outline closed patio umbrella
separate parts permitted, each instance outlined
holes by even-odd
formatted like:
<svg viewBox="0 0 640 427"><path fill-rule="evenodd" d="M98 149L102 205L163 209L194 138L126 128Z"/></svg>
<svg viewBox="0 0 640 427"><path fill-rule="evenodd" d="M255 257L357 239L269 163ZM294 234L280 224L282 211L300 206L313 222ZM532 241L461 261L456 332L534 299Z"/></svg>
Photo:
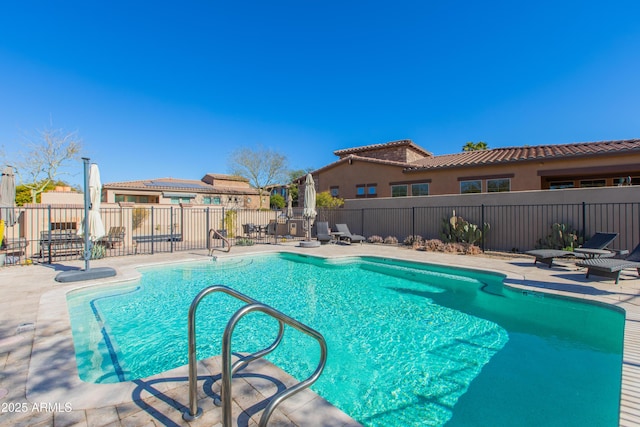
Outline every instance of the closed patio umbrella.
<svg viewBox="0 0 640 427"><path fill-rule="evenodd" d="M312 219L316 219L315 218L317 214L316 207L316 195L315 184L312 176L309 172L306 177L305 186L305 191L303 216L307 219L308 226L307 227L307 240L310 240L311 232L310 228Z"/></svg>
<svg viewBox="0 0 640 427"><path fill-rule="evenodd" d="M289 219L293 217L292 197L290 192L291 191L287 190L287 209L286 214Z"/></svg>
<svg viewBox="0 0 640 427"><path fill-rule="evenodd" d="M116 272L113 268L107 267L90 268L90 263L92 242L95 242L105 235L105 229L101 219L100 212L101 184L99 170L97 165L92 163L89 168L89 158L83 158L84 165L85 189L85 218L81 225L79 234L84 235L85 245L84 257L85 263L85 270L79 270L63 271L56 276L55 280L59 282L69 282L94 279L115 276Z"/></svg>
<svg viewBox="0 0 640 427"><path fill-rule="evenodd" d="M105 235L105 228L100 215L101 195L101 188L102 190L99 169L96 163L90 165L89 176L89 185L90 205L88 217L88 222L89 238L93 243Z"/></svg>

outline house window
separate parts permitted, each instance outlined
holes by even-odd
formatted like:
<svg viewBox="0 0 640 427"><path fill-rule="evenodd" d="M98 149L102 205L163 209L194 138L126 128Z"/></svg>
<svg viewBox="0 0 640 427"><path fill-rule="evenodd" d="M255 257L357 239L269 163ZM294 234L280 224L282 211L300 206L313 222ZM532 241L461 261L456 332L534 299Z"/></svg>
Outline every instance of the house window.
<svg viewBox="0 0 640 427"><path fill-rule="evenodd" d="M460 193L462 194L475 193L481 193L482 191L482 181L480 180L472 180L468 181L461 181L460 184Z"/></svg>
<svg viewBox="0 0 640 427"><path fill-rule="evenodd" d="M599 179L595 180L581 180L580 183L580 187L582 188L597 187L602 187L606 186L606 182L605 179Z"/></svg>
<svg viewBox="0 0 640 427"><path fill-rule="evenodd" d="M132 195L128 195L116 194L114 199L116 203L121 202L127 202L141 204L158 203L158 196L148 196Z"/></svg>
<svg viewBox="0 0 640 427"><path fill-rule="evenodd" d="M362 198L367 197L376 197L377 195L377 185L375 184L358 184L360 185L356 185L356 197Z"/></svg>
<svg viewBox="0 0 640 427"><path fill-rule="evenodd" d="M416 183L411 185L411 195L414 196L425 196L429 195L429 183Z"/></svg>
<svg viewBox="0 0 640 427"><path fill-rule="evenodd" d="M221 198L220 196L216 196L214 197L213 198L213 202L212 204L216 205L220 205L221 203Z"/></svg>
<svg viewBox="0 0 640 427"><path fill-rule="evenodd" d="M191 198L175 197L171 197L170 199L170 203L173 204L187 203L191 203Z"/></svg>
<svg viewBox="0 0 640 427"><path fill-rule="evenodd" d="M510 192L510 178L503 178L501 179L487 179L487 192Z"/></svg>
<svg viewBox="0 0 640 427"><path fill-rule="evenodd" d="M330 188L330 193L332 197L339 197L339 187L335 186Z"/></svg>
<svg viewBox="0 0 640 427"><path fill-rule="evenodd" d="M573 188L574 186L574 182L572 181L553 181L549 183L549 188L552 189L556 189Z"/></svg>
<svg viewBox="0 0 640 427"><path fill-rule="evenodd" d="M400 185L392 185L391 188L391 196L394 197L406 197L408 194L408 187L405 183Z"/></svg>

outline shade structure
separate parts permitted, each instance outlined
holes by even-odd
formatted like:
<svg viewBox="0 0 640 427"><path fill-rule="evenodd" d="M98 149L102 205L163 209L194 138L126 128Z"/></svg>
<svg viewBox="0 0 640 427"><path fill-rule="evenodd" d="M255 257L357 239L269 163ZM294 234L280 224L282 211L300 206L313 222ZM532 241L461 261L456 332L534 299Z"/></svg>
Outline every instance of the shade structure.
<svg viewBox="0 0 640 427"><path fill-rule="evenodd" d="M316 195L315 184L312 176L309 172L306 177L305 186L304 206L303 215L307 220L307 240L310 240L311 236L311 228L312 222L315 218L317 214L316 207Z"/></svg>
<svg viewBox="0 0 640 427"><path fill-rule="evenodd" d="M304 207L303 216L306 218L315 218L317 214L316 207L316 195L315 184L312 176L309 172L306 177L305 186Z"/></svg>
<svg viewBox="0 0 640 427"><path fill-rule="evenodd" d="M58 274L54 279L59 282L71 282L97 279L111 277L116 275L116 271L112 268L108 267L90 268L90 263L92 243L105 235L104 227L100 215L101 184L98 166L93 163L89 169L89 158L83 158L84 164L85 190L85 220L81 225L80 234L84 234L85 246L84 254L85 266L85 270L76 270L64 271Z"/></svg>
<svg viewBox="0 0 640 427"><path fill-rule="evenodd" d="M287 191L287 209L286 214L287 218L292 218L293 216L292 198L290 192L291 191Z"/></svg>
<svg viewBox="0 0 640 427"><path fill-rule="evenodd" d="M12 227L15 223L15 176L13 167L8 166L3 169L0 185L0 219L4 220L5 226Z"/></svg>
<svg viewBox="0 0 640 427"><path fill-rule="evenodd" d="M101 193L102 188L101 183L99 169L97 164L91 164L89 172L89 198L90 204L88 216L87 227L89 235L89 238L93 243L105 235L105 228L100 215ZM81 227L81 234L84 234L84 227Z"/></svg>

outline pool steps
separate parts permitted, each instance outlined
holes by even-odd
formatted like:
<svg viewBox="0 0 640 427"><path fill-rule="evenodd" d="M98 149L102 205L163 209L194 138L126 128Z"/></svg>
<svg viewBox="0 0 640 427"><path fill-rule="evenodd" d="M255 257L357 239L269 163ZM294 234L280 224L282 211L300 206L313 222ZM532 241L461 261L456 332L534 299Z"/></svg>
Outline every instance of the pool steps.
<svg viewBox="0 0 640 427"><path fill-rule="evenodd" d="M306 379L289 388L283 390L273 396L261 416L259 426L266 427L270 417L278 405L288 398L312 385L320 376L325 367L327 356L327 347L325 339L319 332L271 307L226 286L220 285L215 285L204 289L195 297L190 307L188 319L189 327L188 334L189 406L183 413L183 420L190 422L202 416L202 409L197 407L197 384L196 327L195 323L197 308L202 299L215 292L221 292L248 303L237 311L230 319L223 334L222 345L222 363L220 400L215 401L216 405L222 406L223 427L232 427L232 395L231 384L232 376L239 370L255 360L259 359L275 350L283 338L285 324L292 327L316 340L320 347L320 359L316 370ZM279 326L278 335L271 345L254 353L239 358L235 363L231 364L231 340L234 328L243 316L257 310L278 320Z"/></svg>

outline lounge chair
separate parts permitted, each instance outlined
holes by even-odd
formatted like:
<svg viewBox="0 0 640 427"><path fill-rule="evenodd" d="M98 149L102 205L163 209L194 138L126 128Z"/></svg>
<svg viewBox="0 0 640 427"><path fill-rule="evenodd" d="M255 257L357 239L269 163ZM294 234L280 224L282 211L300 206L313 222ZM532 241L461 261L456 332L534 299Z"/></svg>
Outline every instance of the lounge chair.
<svg viewBox="0 0 640 427"><path fill-rule="evenodd" d="M587 267L586 277L588 278L592 274L600 276L614 278L616 284L618 284L621 271L628 268L635 268L640 276L640 243L625 259L603 258L595 258L587 259L577 262L576 265L582 267Z"/></svg>
<svg viewBox="0 0 640 427"><path fill-rule="evenodd" d="M595 253L605 249L618 235L618 233L608 233L596 232L587 242L578 249L585 251L581 253L574 251L567 251L555 249L540 249L527 251L524 253L534 256L535 258L534 264L541 262L551 267L555 258L562 258L572 256L579 258L588 258L592 257L605 258L616 256L616 251L608 251L601 253ZM596 250L590 254L590 250Z"/></svg>
<svg viewBox="0 0 640 427"><path fill-rule="evenodd" d="M351 243L358 242L362 243L365 239L365 237L360 235L354 234L351 233L347 224L336 224L336 228L338 232L343 233L339 237L340 240L347 240Z"/></svg>
<svg viewBox="0 0 640 427"><path fill-rule="evenodd" d="M314 226L316 230L316 239L322 243L326 243L331 242L332 238L329 227L328 222L325 221L315 222Z"/></svg>

